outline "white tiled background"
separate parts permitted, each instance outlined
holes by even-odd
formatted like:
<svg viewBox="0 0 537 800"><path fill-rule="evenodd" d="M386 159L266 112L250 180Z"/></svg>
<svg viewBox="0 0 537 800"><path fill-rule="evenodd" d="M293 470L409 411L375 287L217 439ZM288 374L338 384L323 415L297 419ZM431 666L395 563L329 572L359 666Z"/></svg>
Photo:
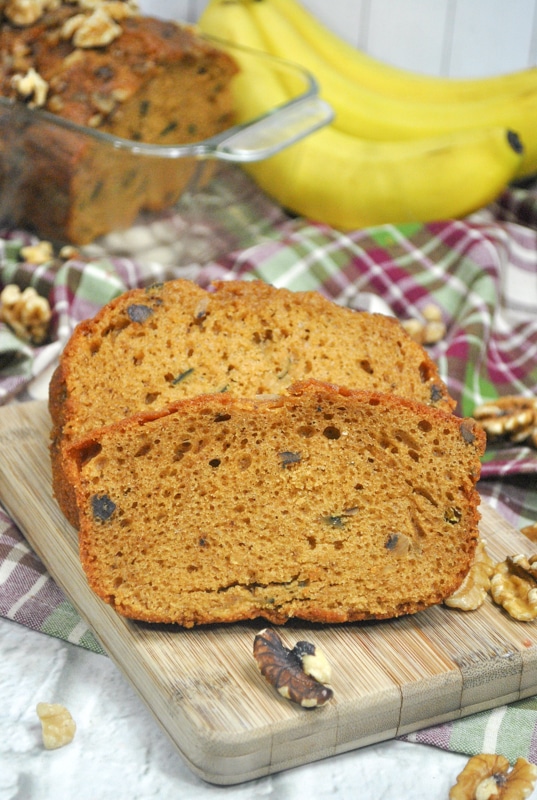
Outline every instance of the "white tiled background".
<svg viewBox="0 0 537 800"><path fill-rule="evenodd" d="M374 55L396 65L431 74L455 76L477 76L503 72L535 64L537 60L537 0L303 0L304 4L329 26L354 44ZM147 13L195 22L207 0L140 0L142 10Z"/></svg>

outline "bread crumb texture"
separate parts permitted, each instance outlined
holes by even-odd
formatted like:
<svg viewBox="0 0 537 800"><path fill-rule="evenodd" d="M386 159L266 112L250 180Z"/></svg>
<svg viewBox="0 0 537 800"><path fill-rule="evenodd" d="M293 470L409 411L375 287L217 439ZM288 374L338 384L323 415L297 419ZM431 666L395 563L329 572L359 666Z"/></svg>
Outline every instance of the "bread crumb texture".
<svg viewBox="0 0 537 800"><path fill-rule="evenodd" d="M128 292L105 307L96 317L80 324L67 345L51 383L49 404L53 425L52 457L55 494L65 514L75 526L78 516L70 489L69 458L65 446L91 430L143 411L158 410L180 399L205 394L223 394L241 397L281 394L293 383L311 378L343 386L390 393L450 411L455 406L434 364L423 348L409 337L395 318L343 308L314 292L293 292L256 281L216 282L208 292L189 281L178 280Z"/></svg>
<svg viewBox="0 0 537 800"><path fill-rule="evenodd" d="M349 390L314 381L295 385L279 397L247 400L221 393L183 399L165 411L137 415L89 434L72 447L77 466L76 497L81 514L80 541L82 562L93 590L123 614L140 620L178 623L187 627L202 623L236 621L262 616L278 625L291 617L330 623L375 618L388 618L419 611L446 598L460 585L472 562L477 541L478 497L475 488L485 436L477 423L428 406L375 391Z"/></svg>

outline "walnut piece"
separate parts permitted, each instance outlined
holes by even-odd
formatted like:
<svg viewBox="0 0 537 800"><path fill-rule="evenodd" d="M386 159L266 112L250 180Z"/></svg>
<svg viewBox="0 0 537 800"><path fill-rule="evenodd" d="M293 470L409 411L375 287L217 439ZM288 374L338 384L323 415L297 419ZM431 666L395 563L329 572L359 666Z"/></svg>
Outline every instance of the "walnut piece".
<svg viewBox="0 0 537 800"><path fill-rule="evenodd" d="M446 327L443 321L441 309L436 304L429 303L423 308L421 312L423 319L411 318L403 321L402 325L411 338L420 344L435 344L443 339L446 333Z"/></svg>
<svg viewBox="0 0 537 800"><path fill-rule="evenodd" d="M509 760L502 755L490 754L480 754L470 758L467 764L458 776L456 785L451 788L449 795L450 800L522 800L532 793L537 774L537 767L521 757L517 759L511 770Z"/></svg>
<svg viewBox="0 0 537 800"><path fill-rule="evenodd" d="M485 431L489 440L493 442L502 441L518 444L526 444L537 448L537 397L505 396L493 401L481 404L474 409L473 417L478 420Z"/></svg>
<svg viewBox="0 0 537 800"><path fill-rule="evenodd" d="M14 24L21 27L31 25L38 21L46 11L58 8L63 0L6 0L2 3L4 16ZM99 7L103 7L111 18L117 21L133 15L139 13L139 4L134 0L68 0L71 4L80 7L82 11L92 12Z"/></svg>
<svg viewBox="0 0 537 800"><path fill-rule="evenodd" d="M481 606L490 588L490 579L494 571L495 564L486 551L485 542L480 540L477 546L474 561L470 570L459 588L449 597L443 601L446 606L466 611L475 610Z"/></svg>
<svg viewBox="0 0 537 800"><path fill-rule="evenodd" d="M85 17L74 31L72 37L72 41L75 47L80 48L91 48L105 46L109 44L121 35L122 29L102 6L98 6L89 16L83 15L76 15ZM76 18L74 16L71 21Z"/></svg>
<svg viewBox="0 0 537 800"><path fill-rule="evenodd" d="M537 541L537 522L528 525L521 528L521 533L531 540L533 541Z"/></svg>
<svg viewBox="0 0 537 800"><path fill-rule="evenodd" d="M535 576L537 569L537 555L528 557L521 555L514 555L496 565L495 570L490 582L490 591L494 602L503 607L511 617L520 621L529 621L537 619L537 581Z"/></svg>
<svg viewBox="0 0 537 800"><path fill-rule="evenodd" d="M21 339L37 344L43 343L48 335L49 324L51 317L51 310L47 299L39 296L33 287L27 287L21 292L19 286L12 284L7 284L0 294L0 320L5 322Z"/></svg>
<svg viewBox="0 0 537 800"><path fill-rule="evenodd" d="M322 684L330 684L332 675L331 666L323 652L315 645L307 641L300 641L295 644L293 651L300 660L301 666L306 675L310 676Z"/></svg>
<svg viewBox="0 0 537 800"><path fill-rule="evenodd" d="M272 686L284 697L306 708L315 708L323 705L334 696L332 689L323 684L331 679L331 671L325 656L311 643L302 641L297 643L293 649L287 648L274 630L268 628L259 632L254 639L254 657L261 673Z"/></svg>
<svg viewBox="0 0 537 800"><path fill-rule="evenodd" d="M20 253L23 259L28 263L39 265L44 264L52 260L54 256L53 245L48 241L42 240L37 243L39 244L25 246L21 248Z"/></svg>
<svg viewBox="0 0 537 800"><path fill-rule="evenodd" d="M24 75L20 74L14 74L11 80L13 86L21 98L27 102L29 108L39 108L45 105L47 97L49 85L36 71L32 66Z"/></svg>
<svg viewBox="0 0 537 800"><path fill-rule="evenodd" d="M31 25L39 19L48 8L56 8L59 4L60 0L7 0L3 10L7 19L14 24L20 26L24 26Z"/></svg>
<svg viewBox="0 0 537 800"><path fill-rule="evenodd" d="M36 707L37 714L41 722L42 730L43 744L46 749L56 749L64 746L68 744L73 740L76 730L76 725L69 711L63 705L40 702Z"/></svg>

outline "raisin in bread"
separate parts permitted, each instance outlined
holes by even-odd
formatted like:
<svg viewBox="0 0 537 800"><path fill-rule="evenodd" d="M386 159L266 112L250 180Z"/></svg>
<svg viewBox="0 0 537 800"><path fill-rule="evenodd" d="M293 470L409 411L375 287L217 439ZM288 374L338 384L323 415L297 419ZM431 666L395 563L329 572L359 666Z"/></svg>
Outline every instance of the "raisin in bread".
<svg viewBox="0 0 537 800"><path fill-rule="evenodd" d="M209 292L188 281L178 280L127 292L103 308L95 317L80 324L67 344L50 385L49 406L53 424L51 452L55 495L68 519L77 526L77 511L72 492L69 459L65 446L89 431L152 407L160 409L182 397L219 393L250 397L261 394L280 394L294 382L312 378L346 386L389 392L452 411L454 405L433 363L423 348L413 341L394 318L344 308L313 292L296 292L275 288L260 281L216 282Z"/></svg>
<svg viewBox="0 0 537 800"><path fill-rule="evenodd" d="M186 626L264 617L276 625L292 618L328 623L387 618L417 612L450 596L470 569L478 537L478 495L475 488L485 441L478 423L394 395L342 388L313 381L290 387L288 393L271 398L243 399L222 393L181 400L166 411L141 414L88 434L71 449L77 466L76 494L80 515L80 557L91 588L122 615L151 622L176 623Z"/></svg>
<svg viewBox="0 0 537 800"><path fill-rule="evenodd" d="M15 0L4 6L0 37L0 95L44 109L65 120L126 139L163 145L189 144L213 136L233 124L233 106L230 83L238 68L231 57L199 36L191 26L139 15L125 2L64 3L45 11L35 19L29 4ZM84 244L113 229L128 226L141 209L158 210L170 206L183 191L199 162L194 158L160 159L135 155L45 121L19 102L0 113L0 172L8 176L12 189L7 207L0 209L4 221L24 225L46 238Z"/></svg>

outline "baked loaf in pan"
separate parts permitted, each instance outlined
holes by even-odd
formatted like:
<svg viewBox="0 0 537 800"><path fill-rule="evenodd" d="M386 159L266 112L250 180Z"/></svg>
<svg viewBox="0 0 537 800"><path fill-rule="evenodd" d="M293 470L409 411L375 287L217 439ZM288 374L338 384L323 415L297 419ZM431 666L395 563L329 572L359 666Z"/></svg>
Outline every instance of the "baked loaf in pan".
<svg viewBox="0 0 537 800"><path fill-rule="evenodd" d="M80 516L80 556L91 588L122 615L151 622L176 623L184 626L264 617L277 625L292 617L326 623L388 618L416 612L445 599L460 585L471 564L477 540L478 496L475 488L485 436L476 423L413 401L373 391L354 391L314 381L292 386L285 394L271 398L243 399L222 393L180 400L167 411L140 414L89 434L71 449L76 463L76 495Z"/></svg>
<svg viewBox="0 0 537 800"><path fill-rule="evenodd" d="M449 411L455 406L426 351L411 339L395 319L382 315L354 311L329 301L316 292L294 292L257 281L216 282L209 292L188 281L179 280L127 292L103 308L95 317L78 325L64 351L50 385L49 406L53 424L51 449L54 492L67 518L76 526L79 517L72 489L71 463L66 446L92 430L146 410L161 409L181 398L221 393L242 397L282 393L293 383L310 378L350 387L387 392Z"/></svg>
<svg viewBox="0 0 537 800"><path fill-rule="evenodd" d="M0 94L15 101L13 107L0 109L0 172L11 188L0 211L4 222L20 223L50 239L85 244L107 231L129 225L141 209L157 211L170 206L184 190L198 162L195 158L164 159L134 154L44 120L32 110L38 108L90 129L134 141L168 145L188 144L208 138L231 126L234 106L229 85L238 68L232 57L200 38L192 27L139 15L129 3L116 0L99 4L65 3L36 16L30 4L13 0L5 5L0 32Z"/></svg>

